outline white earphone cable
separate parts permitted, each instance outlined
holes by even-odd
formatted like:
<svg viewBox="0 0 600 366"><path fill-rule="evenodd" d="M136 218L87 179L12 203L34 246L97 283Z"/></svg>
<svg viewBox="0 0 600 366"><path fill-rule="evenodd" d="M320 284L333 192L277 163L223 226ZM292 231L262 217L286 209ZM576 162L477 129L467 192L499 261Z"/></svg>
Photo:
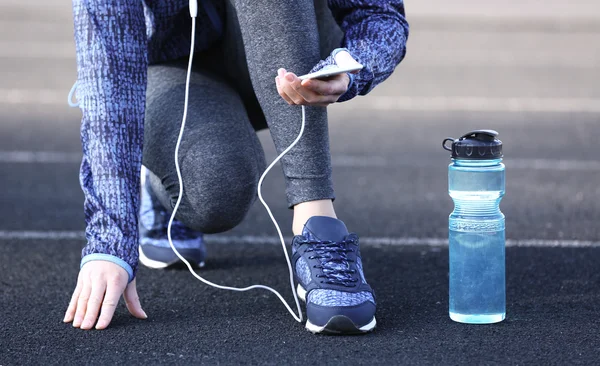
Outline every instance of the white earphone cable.
<svg viewBox="0 0 600 366"><path fill-rule="evenodd" d="M185 263L192 275L202 282L215 288L233 291L248 291L254 289L264 289L270 291L278 297L296 321L301 322L303 321L300 305L294 284L294 280L292 266L283 236L280 228L269 207L264 200L262 196L262 184L267 174L278 161L297 144L303 134L305 126L305 107L302 105L302 121L300 131L298 136L291 145L280 154L269 166L260 178L258 188L258 195L261 202L265 207L278 232L288 266L290 283L298 311L297 316L292 309L279 292L267 286L261 285L254 285L242 288L231 287L216 284L209 281L198 275L193 269L191 265L178 251L173 244L171 234L172 224L183 197L183 183L179 163L179 150L187 118L190 82L194 51L196 19L193 13L192 16L191 48L186 80L184 110L180 131L175 150L175 165L179 183L179 195L168 224L168 240L171 247L174 252L181 261Z"/></svg>

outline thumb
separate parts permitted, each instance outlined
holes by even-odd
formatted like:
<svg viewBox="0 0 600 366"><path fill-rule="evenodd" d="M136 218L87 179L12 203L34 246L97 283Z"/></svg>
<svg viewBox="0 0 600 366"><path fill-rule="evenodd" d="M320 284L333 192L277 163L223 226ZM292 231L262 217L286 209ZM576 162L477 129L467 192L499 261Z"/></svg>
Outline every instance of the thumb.
<svg viewBox="0 0 600 366"><path fill-rule="evenodd" d="M136 278L130 283L128 284L123 294L126 306L130 313L137 318L146 320L147 316L143 309L142 309L138 294L137 295L136 282Z"/></svg>
<svg viewBox="0 0 600 366"><path fill-rule="evenodd" d="M344 68L348 68L361 65L352 57L352 55L348 52L344 50L337 52L334 57L335 61L336 64L340 67ZM359 71L356 71L352 73L356 73Z"/></svg>

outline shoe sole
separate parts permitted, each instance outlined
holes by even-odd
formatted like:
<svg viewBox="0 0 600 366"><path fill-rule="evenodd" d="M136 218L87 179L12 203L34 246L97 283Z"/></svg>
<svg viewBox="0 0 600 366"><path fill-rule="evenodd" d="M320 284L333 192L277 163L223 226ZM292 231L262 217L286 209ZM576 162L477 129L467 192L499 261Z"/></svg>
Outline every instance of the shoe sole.
<svg viewBox="0 0 600 366"><path fill-rule="evenodd" d="M149 268L156 269L163 269L179 265L183 263L181 260L177 259L171 262L164 262L151 259L146 256L143 251L141 244L139 247L139 262L143 265ZM196 263L190 262L192 266L197 268L201 268L205 266L205 262ZM190 261L187 257L186 260Z"/></svg>
<svg viewBox="0 0 600 366"><path fill-rule="evenodd" d="M374 330L376 326L376 321L375 317L367 324L361 327L356 326L352 320L347 317L342 315L334 316L323 326L313 325L307 318L306 325L306 329L314 334L346 335L357 334L363 334L368 333ZM306 290L301 285L297 285L297 295L302 301L306 302Z"/></svg>

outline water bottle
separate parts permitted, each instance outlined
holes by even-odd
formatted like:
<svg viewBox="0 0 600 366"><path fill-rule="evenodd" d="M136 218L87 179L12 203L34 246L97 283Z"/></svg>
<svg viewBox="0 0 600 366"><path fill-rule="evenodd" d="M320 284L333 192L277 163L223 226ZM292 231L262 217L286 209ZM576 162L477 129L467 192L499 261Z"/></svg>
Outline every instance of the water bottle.
<svg viewBox="0 0 600 366"><path fill-rule="evenodd" d="M452 153L452 160L448 172L449 194L454 202L454 209L449 218L449 315L452 320L463 323L478 324L496 323L505 319L506 307L505 282L505 218L499 207L500 202L505 192L505 167L502 161L502 142L496 138L498 133L492 130L477 130L468 133L458 139L448 138L442 142L442 146Z"/></svg>

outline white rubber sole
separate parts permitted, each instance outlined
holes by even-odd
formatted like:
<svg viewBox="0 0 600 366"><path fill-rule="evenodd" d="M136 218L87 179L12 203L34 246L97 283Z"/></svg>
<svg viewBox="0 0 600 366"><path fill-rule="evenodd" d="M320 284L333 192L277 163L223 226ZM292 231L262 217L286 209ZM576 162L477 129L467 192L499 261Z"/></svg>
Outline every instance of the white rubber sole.
<svg viewBox="0 0 600 366"><path fill-rule="evenodd" d="M331 331L327 326L330 324L326 324L325 326L318 326L313 324L307 319L305 327L309 331L313 333L336 333L335 331ZM361 327L355 327L357 333L364 333L372 331L376 326L377 322L375 317L373 317L372 321L366 325ZM299 283L296 290L299 299L306 302L306 296L307 292ZM351 321L348 319L349 323Z"/></svg>
<svg viewBox="0 0 600 366"><path fill-rule="evenodd" d="M313 333L337 333L339 332L329 330L327 326L328 324L324 326L317 326L311 323L307 319L306 326L307 330ZM359 328L355 328L356 332L352 331L347 333L366 333L372 331L376 326L376 320L374 316L371 322L364 326Z"/></svg>
<svg viewBox="0 0 600 366"><path fill-rule="evenodd" d="M180 262L179 258L172 262L164 262L153 260L149 258L143 253L142 247L140 244L139 249L139 260L141 264L149 268L156 269L163 269L171 266L176 264ZM205 262L198 263L191 263L191 264L201 268L205 266Z"/></svg>

